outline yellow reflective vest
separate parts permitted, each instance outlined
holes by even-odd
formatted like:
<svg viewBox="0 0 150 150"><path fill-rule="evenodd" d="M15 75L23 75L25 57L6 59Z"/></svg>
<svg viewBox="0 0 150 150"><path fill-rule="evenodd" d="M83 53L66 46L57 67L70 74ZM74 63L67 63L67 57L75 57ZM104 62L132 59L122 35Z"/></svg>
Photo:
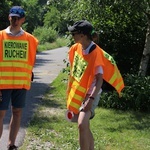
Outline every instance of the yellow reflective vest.
<svg viewBox="0 0 150 150"><path fill-rule="evenodd" d="M102 50L97 44L95 49L90 53L86 55L83 55L82 50L82 45L78 43L75 43L70 49L69 53L70 69L70 74L67 91L67 109L74 112L76 115L79 111L79 109L85 97L87 92L91 85L95 75L95 70L97 66L102 66L103 70L103 79L114 87L120 95L121 90L124 88L124 84L123 79L121 75L113 58L107 53L103 50Z"/></svg>
<svg viewBox="0 0 150 150"><path fill-rule="evenodd" d="M2 30L1 32L0 30L0 89L21 89L23 88L28 90L30 89L31 81L32 70L35 62L37 46L38 45L38 41L35 37L30 34L26 32L24 32L24 34L20 36L16 36L16 37L8 35L5 31L6 30Z"/></svg>

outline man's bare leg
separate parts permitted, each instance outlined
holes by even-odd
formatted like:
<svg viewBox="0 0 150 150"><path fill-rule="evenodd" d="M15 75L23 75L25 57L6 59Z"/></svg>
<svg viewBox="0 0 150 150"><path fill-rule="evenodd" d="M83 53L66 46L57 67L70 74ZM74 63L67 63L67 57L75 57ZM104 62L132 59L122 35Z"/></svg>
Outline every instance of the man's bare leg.
<svg viewBox="0 0 150 150"><path fill-rule="evenodd" d="M15 145L15 141L20 127L21 118L22 112L22 108L12 108L12 115L9 128L10 133L9 134L9 139L8 144L11 145Z"/></svg>
<svg viewBox="0 0 150 150"><path fill-rule="evenodd" d="M89 134L90 134L89 138L90 136L90 149L88 150L94 150L94 140L93 135L91 131L91 129Z"/></svg>
<svg viewBox="0 0 150 150"><path fill-rule="evenodd" d="M6 112L6 110L0 110L0 138L1 138L3 130L3 122Z"/></svg>

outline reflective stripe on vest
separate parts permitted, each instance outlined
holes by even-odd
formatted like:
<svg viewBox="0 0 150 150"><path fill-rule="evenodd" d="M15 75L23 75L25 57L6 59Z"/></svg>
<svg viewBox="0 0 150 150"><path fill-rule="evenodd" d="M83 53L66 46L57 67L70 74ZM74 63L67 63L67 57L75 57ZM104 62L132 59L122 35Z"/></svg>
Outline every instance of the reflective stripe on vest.
<svg viewBox="0 0 150 150"><path fill-rule="evenodd" d="M118 69L118 68L115 61L112 56L110 56L107 52L103 51L104 55L105 58L106 56L107 60L107 61L111 62L106 64L108 64L108 68L110 68L112 65L113 68L111 69L113 69L111 73L112 75L110 79L103 78L107 81L107 82L115 88L119 94L119 96L121 91L124 87L124 83L121 75L119 70ZM104 76L105 78L105 75Z"/></svg>
<svg viewBox="0 0 150 150"><path fill-rule="evenodd" d="M25 86L29 86L31 84L27 81L23 80L0 80L0 85L7 84L8 86L11 85L15 84L19 86L20 85L25 84Z"/></svg>
<svg viewBox="0 0 150 150"><path fill-rule="evenodd" d="M31 76L32 66L30 66L30 65L19 62L0 62L1 71L0 74L0 85L1 89L7 89L9 87L10 89L21 88L29 89L30 87Z"/></svg>
<svg viewBox="0 0 150 150"><path fill-rule="evenodd" d="M72 111L77 114L79 111L79 109L82 103L84 95L86 94L86 89L84 87L80 86L80 84L75 80L72 79L74 78L71 78L70 83L71 85L70 90L68 94L67 107L70 111Z"/></svg>
<svg viewBox="0 0 150 150"><path fill-rule="evenodd" d="M1 73L1 77L7 77L8 78L12 76L15 77L26 77L30 78L30 75L28 73L24 72L1 72L0 75Z"/></svg>
<svg viewBox="0 0 150 150"><path fill-rule="evenodd" d="M32 66L21 62L10 62L12 63L8 62L0 62L0 67L14 67L25 68L31 70L32 68Z"/></svg>
<svg viewBox="0 0 150 150"><path fill-rule="evenodd" d="M107 82L109 83L116 89L119 94L120 94L121 89L122 91L122 85L123 87L124 83L122 79L122 77L118 69L117 70L117 66L115 66L115 70L113 75L109 81Z"/></svg>

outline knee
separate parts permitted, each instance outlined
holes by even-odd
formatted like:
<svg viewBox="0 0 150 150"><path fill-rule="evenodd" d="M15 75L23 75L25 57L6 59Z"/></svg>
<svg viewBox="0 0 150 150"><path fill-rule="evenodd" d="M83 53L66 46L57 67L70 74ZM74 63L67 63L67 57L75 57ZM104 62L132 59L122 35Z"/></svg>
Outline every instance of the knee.
<svg viewBox="0 0 150 150"><path fill-rule="evenodd" d="M6 111L0 110L0 120L1 122L4 118L6 113Z"/></svg>
<svg viewBox="0 0 150 150"><path fill-rule="evenodd" d="M78 127L79 131L83 131L87 129L88 128L88 124L86 123L80 122L82 123L78 123Z"/></svg>
<svg viewBox="0 0 150 150"><path fill-rule="evenodd" d="M13 116L17 116L17 117L21 116L22 110L23 109L18 108L20 109L16 108L13 108L12 110Z"/></svg>

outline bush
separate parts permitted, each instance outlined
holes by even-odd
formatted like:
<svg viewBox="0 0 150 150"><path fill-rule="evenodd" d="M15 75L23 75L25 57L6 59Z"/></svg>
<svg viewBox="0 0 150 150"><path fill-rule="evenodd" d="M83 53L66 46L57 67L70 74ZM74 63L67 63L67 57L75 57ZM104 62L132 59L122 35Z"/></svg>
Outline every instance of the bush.
<svg viewBox="0 0 150 150"><path fill-rule="evenodd" d="M52 43L44 42L46 43L38 45L38 52L42 51L49 50L62 47L67 45L67 44L69 40L70 39L68 39L64 37L60 37L56 39L57 40Z"/></svg>
<svg viewBox="0 0 150 150"><path fill-rule="evenodd" d="M50 27L49 28L43 27L39 27L35 29L33 33L34 36L38 38L36 39L38 39L40 44L43 44L47 42L51 43L55 41L57 39L58 35L57 31L56 31Z"/></svg>
<svg viewBox="0 0 150 150"><path fill-rule="evenodd" d="M120 97L119 97L117 92L115 91L103 92L101 98L99 105L100 106L107 108L112 108L124 110L132 110L146 112L150 112L150 76L146 77L142 77L135 75L130 74L126 75L124 79L125 83L125 87L122 92L122 96Z"/></svg>

